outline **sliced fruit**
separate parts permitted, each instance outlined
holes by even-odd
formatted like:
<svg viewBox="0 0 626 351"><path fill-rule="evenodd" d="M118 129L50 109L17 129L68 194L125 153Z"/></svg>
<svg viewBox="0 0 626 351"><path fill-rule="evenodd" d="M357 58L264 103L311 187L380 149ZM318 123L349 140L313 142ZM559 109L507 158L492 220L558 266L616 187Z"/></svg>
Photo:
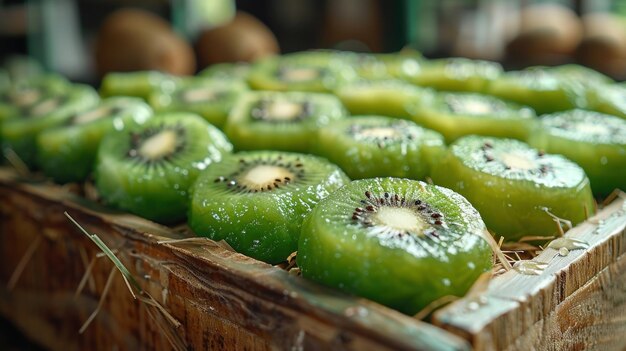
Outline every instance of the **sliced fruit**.
<svg viewBox="0 0 626 351"><path fill-rule="evenodd" d="M217 127L222 128L227 118L235 103L243 92L247 91L247 85L241 81L233 80L210 79L198 78L189 78L180 82L173 90L167 92L159 91L151 94L149 101L156 112L174 112L174 111L195 113L201 116L206 120Z"/></svg>
<svg viewBox="0 0 626 351"><path fill-rule="evenodd" d="M615 84L617 85L610 85L598 86L594 89L588 90L588 95L589 109L599 112L616 116L626 120L626 86Z"/></svg>
<svg viewBox="0 0 626 351"><path fill-rule="evenodd" d="M83 112L75 114L61 126L43 131L37 138L38 158L38 164L45 174L60 183L84 181L93 170L98 147L104 135L115 130L121 130L133 125L139 125L145 123L152 115L152 109L144 102L138 98L114 97L103 100L96 106Z"/></svg>
<svg viewBox="0 0 626 351"><path fill-rule="evenodd" d="M414 69L404 73L402 78L414 84L422 86L431 87L438 90L448 91L484 92L487 88L488 84L498 78L502 73L502 68L498 63L486 61L473 60L462 58L447 58L429 61L424 61L418 69Z"/></svg>
<svg viewBox="0 0 626 351"><path fill-rule="evenodd" d="M626 190L626 120L600 113L583 110L572 110L543 116L537 129L529 143L537 148L553 154L560 154L575 162L583 168L590 179L593 192L599 196L606 196L615 189Z"/></svg>
<svg viewBox="0 0 626 351"><path fill-rule="evenodd" d="M352 83L345 84L336 90L335 93L346 107L351 114L356 115L363 115L368 114L379 115L402 118L411 118L407 106L420 103L425 95L429 95L430 91L423 89L404 81L398 80L380 80L374 81L360 80Z"/></svg>
<svg viewBox="0 0 626 351"><path fill-rule="evenodd" d="M206 236L214 240L224 240L237 251L266 262L275 263L285 260L296 249L303 219L320 200L349 181L343 172L336 166L323 159L308 155L269 151L244 152L225 157L223 161L212 165L203 172L193 187L189 217L189 225L197 235Z"/></svg>
<svg viewBox="0 0 626 351"><path fill-rule="evenodd" d="M152 93L160 91L172 91L176 86L177 78L157 71L139 71L135 72L127 72L109 73L103 78L100 90L101 97L120 96L129 96L142 98L147 101Z"/></svg>
<svg viewBox="0 0 626 351"><path fill-rule="evenodd" d="M313 53L309 54L297 53L283 56L267 58L254 63L248 78L248 82L252 88L257 90L290 91L330 92L343 83L355 79L356 74L353 68L348 65L342 60L331 58L322 53Z"/></svg>
<svg viewBox="0 0 626 351"><path fill-rule="evenodd" d="M318 204L303 225L298 248L297 262L304 277L335 288L373 300L408 314L415 314L433 301L444 296L463 296L478 277L492 267L492 253L484 237L485 227L477 211L461 196L448 189L412 180L392 178L378 178L354 181L335 192Z"/></svg>
<svg viewBox="0 0 626 351"><path fill-rule="evenodd" d="M241 81L245 82L248 76L251 69L251 64L244 62L238 62L236 63L223 63L212 65L205 69L200 72L199 75L204 77L213 79L232 80Z"/></svg>
<svg viewBox="0 0 626 351"><path fill-rule="evenodd" d="M517 140L474 136L466 136L452 144L442 162L434 166L432 177L435 184L447 187L462 194L480 213L488 228L494 232L497 237L502 236L508 241L514 241L526 236L551 236L559 233L559 227L553 216L570 221L574 226L594 214L595 206L588 179L582 168L560 155L545 154Z"/></svg>
<svg viewBox="0 0 626 351"><path fill-rule="evenodd" d="M3 142L3 148L11 148L27 166L33 168L36 160L36 137L44 130L61 125L78 113L95 106L99 99L95 90L88 86L74 84L60 92L43 95L33 103L24 105L20 110L18 117L9 119L3 122L0 131L1 138ZM41 94L36 90L32 90L33 95ZM20 94L24 98L26 95Z"/></svg>
<svg viewBox="0 0 626 351"><path fill-rule="evenodd" d="M221 131L207 122L199 116L187 113L171 113L155 116L142 125L111 133L104 138L98 150L95 173L96 187L106 203L160 223L170 224L182 221L185 217L188 206L189 188L202 170L211 164L220 161L224 155L231 152L232 146Z"/></svg>
<svg viewBox="0 0 626 351"><path fill-rule="evenodd" d="M340 101L334 96L327 94L322 94L291 92L251 92L239 99L228 119L224 129L228 137L238 150L258 150L267 149L302 152L307 152L310 148L318 129L333 120L343 118L346 113Z"/></svg>
<svg viewBox="0 0 626 351"><path fill-rule="evenodd" d="M430 174L432 163L442 156L445 151L445 144L441 135L433 131L422 128L412 122L378 116L360 116L347 119L337 120L320 129L317 135L317 140L313 148L315 153L328 159L339 166L353 179L387 176L404 177L416 179L423 179Z"/></svg>
<svg viewBox="0 0 626 351"><path fill-rule="evenodd" d="M530 108L503 101L497 98L485 95L469 93L443 93L429 95L408 108L412 116L412 120L421 125L443 134L448 144L463 136L472 134L501 137L508 137L522 140L526 140L531 129L535 122L535 112Z"/></svg>
<svg viewBox="0 0 626 351"><path fill-rule="evenodd" d="M537 114L541 114L567 110L587 104L584 91L578 85L572 84L566 80L562 79L559 74L552 73L546 69L534 67L520 71L508 72L500 78L496 80L489 85L488 94L495 96L499 98L532 107Z"/></svg>

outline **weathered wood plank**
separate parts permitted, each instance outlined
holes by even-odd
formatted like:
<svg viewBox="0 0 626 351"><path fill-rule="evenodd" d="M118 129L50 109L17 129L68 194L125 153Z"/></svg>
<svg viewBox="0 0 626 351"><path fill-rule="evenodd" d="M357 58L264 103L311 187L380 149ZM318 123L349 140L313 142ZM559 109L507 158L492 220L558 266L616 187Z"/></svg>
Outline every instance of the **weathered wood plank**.
<svg viewBox="0 0 626 351"><path fill-rule="evenodd" d="M0 289L0 311L33 339L55 350L104 349L138 349L170 350L173 345L192 350L228 349L232 350L305 349L340 349L469 350L468 343L440 329L370 302L331 291L279 269L224 249L213 242L181 242L174 244L159 244L159 240L182 237L180 233L136 217L107 210L70 195L56 186L18 182L10 171L0 170L0 282L7 282L32 242L41 240L12 292L4 286ZM63 217L64 210L68 212L90 232L97 233L118 256L145 290L158 301L180 326L172 324L154 308L134 299L116 271L101 311L81 336L77 330L96 307L114 266L105 258L97 258L98 249ZM86 270L94 259L91 277L84 290L74 298L74 293Z"/></svg>
<svg viewBox="0 0 626 351"><path fill-rule="evenodd" d="M530 349L553 350L623 350L626 346L626 273L626 203L620 198L602 211L597 216L569 231L565 236L589 243L589 248L570 251L566 256L560 256L556 248L548 248L532 261L548 263L540 275L527 275L513 270L493 279L486 291L470 300L461 300L435 314L436 324L469 340L477 350L526 350ZM483 301L482 305L470 304L474 301Z"/></svg>

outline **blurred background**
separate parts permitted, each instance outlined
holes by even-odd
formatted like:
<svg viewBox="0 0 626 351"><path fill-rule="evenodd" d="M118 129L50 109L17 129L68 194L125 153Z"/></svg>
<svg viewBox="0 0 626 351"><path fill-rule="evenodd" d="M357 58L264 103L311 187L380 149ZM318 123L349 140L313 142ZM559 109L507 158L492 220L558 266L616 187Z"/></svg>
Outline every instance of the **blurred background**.
<svg viewBox="0 0 626 351"><path fill-rule="evenodd" d="M46 69L59 72L75 80L94 83L107 71L153 68L177 74L191 74L212 63L228 61L248 61L276 52L284 53L315 48L330 48L368 52L393 52L409 47L420 51L427 57L461 56L499 61L507 68L518 68L535 64L552 65L575 62L589 66L618 79L626 78L626 0L573 0L551 1L497 0L256 0L160 0L0 0L0 61L14 54L28 54L42 63ZM140 9L121 14L117 11L124 8ZM149 53L153 61L159 56L159 62L146 62ZM120 58L119 51L124 51L125 58Z"/></svg>

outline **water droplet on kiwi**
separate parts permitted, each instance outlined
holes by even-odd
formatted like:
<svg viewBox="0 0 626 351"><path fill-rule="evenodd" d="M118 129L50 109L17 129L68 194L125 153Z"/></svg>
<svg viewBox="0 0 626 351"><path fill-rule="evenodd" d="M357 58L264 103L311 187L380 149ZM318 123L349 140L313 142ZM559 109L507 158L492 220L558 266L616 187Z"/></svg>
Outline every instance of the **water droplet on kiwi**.
<svg viewBox="0 0 626 351"><path fill-rule="evenodd" d="M545 269L548 265L547 263L527 260L523 260L514 262L513 269L519 273L525 275L538 275L542 274Z"/></svg>

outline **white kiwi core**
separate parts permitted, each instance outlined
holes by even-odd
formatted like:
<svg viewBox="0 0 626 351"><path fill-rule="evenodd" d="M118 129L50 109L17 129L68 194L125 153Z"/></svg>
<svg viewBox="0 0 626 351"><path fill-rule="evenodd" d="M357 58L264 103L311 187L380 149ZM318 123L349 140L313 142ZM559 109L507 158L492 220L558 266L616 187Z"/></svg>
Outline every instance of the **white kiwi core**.
<svg viewBox="0 0 626 351"><path fill-rule="evenodd" d="M600 124L582 123L578 123L575 128L579 132L587 134L600 135L609 135L610 133L610 129L605 125Z"/></svg>
<svg viewBox="0 0 626 351"><path fill-rule="evenodd" d="M398 132L396 129L392 128L378 127L373 128L368 128L360 130L358 133L361 137L368 138L388 138L392 139L398 136Z"/></svg>
<svg viewBox="0 0 626 351"><path fill-rule="evenodd" d="M499 156L504 164L512 169L529 170L537 168L537 164L534 161L523 155L518 154L514 153L503 153Z"/></svg>
<svg viewBox="0 0 626 351"><path fill-rule="evenodd" d="M143 142L138 151L141 156L148 159L155 160L171 154L176 150L177 144L177 135L175 131L169 130L164 130L150 137Z"/></svg>
<svg viewBox="0 0 626 351"><path fill-rule="evenodd" d="M397 207L380 207L374 215L373 218L377 224L391 228L400 232L422 233L422 231L428 227L428 224L416 213L407 208Z"/></svg>
<svg viewBox="0 0 626 351"><path fill-rule="evenodd" d="M241 180L245 183L254 187L264 187L264 186L276 183L276 179L283 179L285 178L294 179L295 175L290 171L284 167L269 165L256 165L248 170L243 176Z"/></svg>
<svg viewBox="0 0 626 351"><path fill-rule="evenodd" d="M283 75L283 79L288 81L295 82L300 82L312 80L318 78L319 74L318 70L311 68L291 68L284 71Z"/></svg>
<svg viewBox="0 0 626 351"><path fill-rule="evenodd" d="M52 98L43 101L39 103L32 108L31 113L34 116L41 116L47 114L51 112L58 107L58 106L60 102L58 98Z"/></svg>
<svg viewBox="0 0 626 351"><path fill-rule="evenodd" d="M478 100L470 100L463 103L463 110L467 113L479 115L482 114L487 114L493 112L493 110L491 104L487 102Z"/></svg>
<svg viewBox="0 0 626 351"><path fill-rule="evenodd" d="M267 108L267 115L269 119L274 120L292 120L300 116L303 112L303 108L302 104L296 102L284 101L272 101Z"/></svg>
<svg viewBox="0 0 626 351"><path fill-rule="evenodd" d="M183 94L183 99L188 102L195 102L215 100L217 93L213 90L205 88L197 88L195 89L186 90Z"/></svg>
<svg viewBox="0 0 626 351"><path fill-rule="evenodd" d="M78 115L74 118L74 124L85 124L102 118L107 116L111 113L111 109L107 108L98 108L91 111L86 112Z"/></svg>

